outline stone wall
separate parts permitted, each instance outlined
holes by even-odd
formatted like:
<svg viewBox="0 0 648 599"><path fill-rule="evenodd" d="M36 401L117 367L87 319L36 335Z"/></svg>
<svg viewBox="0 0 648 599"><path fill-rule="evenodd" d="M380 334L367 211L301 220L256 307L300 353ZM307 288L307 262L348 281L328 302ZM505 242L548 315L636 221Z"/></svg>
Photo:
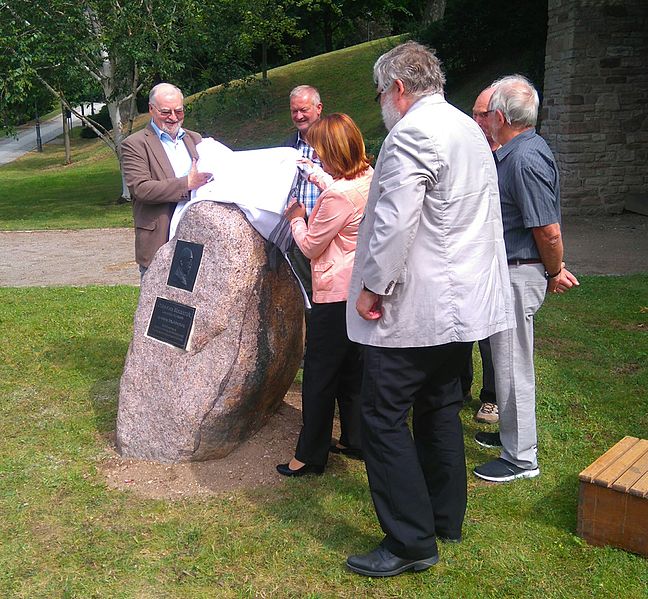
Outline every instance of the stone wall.
<svg viewBox="0 0 648 599"><path fill-rule="evenodd" d="M549 0L542 134L555 153L560 168L563 213L571 214L619 213L624 209L642 206L648 211L648 0Z"/></svg>

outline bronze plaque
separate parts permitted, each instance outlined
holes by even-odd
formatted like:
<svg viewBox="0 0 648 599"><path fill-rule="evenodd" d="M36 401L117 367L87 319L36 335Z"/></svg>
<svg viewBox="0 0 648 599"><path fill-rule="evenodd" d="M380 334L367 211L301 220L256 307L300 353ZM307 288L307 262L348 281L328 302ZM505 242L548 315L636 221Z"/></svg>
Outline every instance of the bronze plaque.
<svg viewBox="0 0 648 599"><path fill-rule="evenodd" d="M193 324L196 308L159 297L157 297L147 332L148 336L182 349L186 349Z"/></svg>

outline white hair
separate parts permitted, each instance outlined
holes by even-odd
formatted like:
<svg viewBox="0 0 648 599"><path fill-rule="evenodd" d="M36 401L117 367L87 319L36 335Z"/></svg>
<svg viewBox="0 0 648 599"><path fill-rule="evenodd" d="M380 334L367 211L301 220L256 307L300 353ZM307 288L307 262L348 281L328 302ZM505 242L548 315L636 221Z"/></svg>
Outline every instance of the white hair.
<svg viewBox="0 0 648 599"><path fill-rule="evenodd" d="M385 91L395 80L400 80L403 84L405 92L415 97L420 97L437 93L443 93L445 78L441 67L441 63L434 50L413 41L409 41L396 47L379 57L374 66L374 82L379 89Z"/></svg>
<svg viewBox="0 0 648 599"><path fill-rule="evenodd" d="M310 95L313 106L316 106L321 103L321 100L319 92L315 87L308 85L298 85L290 92L289 99L299 96L306 95Z"/></svg>
<svg viewBox="0 0 648 599"><path fill-rule="evenodd" d="M495 90L489 102L489 110L500 110L508 124L516 128L535 127L537 120L539 105L539 96L532 83L524 76L516 74L501 78L495 81L491 85Z"/></svg>
<svg viewBox="0 0 648 599"><path fill-rule="evenodd" d="M182 91L176 86L172 84L163 82L156 85L150 90L149 97L149 104L155 105L154 101L157 94L167 92L174 91L178 93L183 97Z"/></svg>

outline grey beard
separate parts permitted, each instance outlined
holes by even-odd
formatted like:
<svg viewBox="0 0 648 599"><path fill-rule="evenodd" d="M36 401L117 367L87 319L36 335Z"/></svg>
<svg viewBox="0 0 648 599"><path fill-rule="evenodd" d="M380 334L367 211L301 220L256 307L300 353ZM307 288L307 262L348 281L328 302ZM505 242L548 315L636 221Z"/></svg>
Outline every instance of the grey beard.
<svg viewBox="0 0 648 599"><path fill-rule="evenodd" d="M381 110L383 121L387 130L389 131L401 120L402 116L396 108L391 100L387 99L383 103Z"/></svg>

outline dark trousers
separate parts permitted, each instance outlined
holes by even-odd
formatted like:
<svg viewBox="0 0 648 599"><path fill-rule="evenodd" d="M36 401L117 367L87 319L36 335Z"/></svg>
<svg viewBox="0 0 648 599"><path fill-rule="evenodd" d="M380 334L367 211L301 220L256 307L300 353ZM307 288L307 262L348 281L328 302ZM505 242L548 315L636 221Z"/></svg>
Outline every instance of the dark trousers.
<svg viewBox="0 0 648 599"><path fill-rule="evenodd" d="M482 387L479 398L482 403L496 403L495 377L489 337L478 342L482 365ZM466 363L462 372L461 377L462 392L464 397L470 400L470 393L474 375L472 353L472 342L471 345L471 351L466 359Z"/></svg>
<svg viewBox="0 0 648 599"><path fill-rule="evenodd" d="M467 502L467 482L462 424L459 415L462 405L460 374L471 348L471 343L452 343L447 345L419 348L384 348L369 346L364 347L364 373L361 408L362 418L362 447L373 501L381 527L386 536L383 543L393 554L409 559L421 559L437 554L436 535L454 538L460 537ZM408 413L413 406L413 437L408 426Z"/></svg>
<svg viewBox="0 0 648 599"><path fill-rule="evenodd" d="M348 339L346 327L346 301L324 304L313 304L307 326L302 389L302 411L303 423L295 453L298 460L310 465L326 465L331 439L336 398L338 403L341 428L340 444L348 447L360 448L360 393L362 381L362 347Z"/></svg>

